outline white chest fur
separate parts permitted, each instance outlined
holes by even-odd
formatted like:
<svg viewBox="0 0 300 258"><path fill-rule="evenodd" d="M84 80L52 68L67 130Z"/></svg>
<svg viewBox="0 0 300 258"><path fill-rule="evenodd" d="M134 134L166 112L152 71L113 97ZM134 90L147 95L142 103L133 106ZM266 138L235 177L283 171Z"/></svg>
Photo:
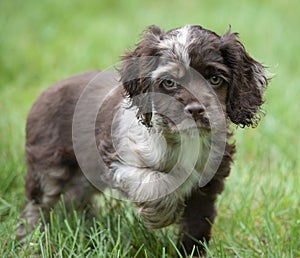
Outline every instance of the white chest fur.
<svg viewBox="0 0 300 258"><path fill-rule="evenodd" d="M148 129L137 120L136 116L136 112L135 108L125 109L121 107L114 122L113 131L114 146L117 152L118 161L111 163L111 169L113 178L114 186L122 192L132 201L136 202L140 212L144 219L146 225L150 228L158 228L174 222L184 206L184 200L190 193L193 187L197 186L200 179L202 169L209 151L209 147L207 143L207 139L199 136L198 132L193 132L170 135L166 135L166 131L155 122L155 115L152 129Z"/></svg>

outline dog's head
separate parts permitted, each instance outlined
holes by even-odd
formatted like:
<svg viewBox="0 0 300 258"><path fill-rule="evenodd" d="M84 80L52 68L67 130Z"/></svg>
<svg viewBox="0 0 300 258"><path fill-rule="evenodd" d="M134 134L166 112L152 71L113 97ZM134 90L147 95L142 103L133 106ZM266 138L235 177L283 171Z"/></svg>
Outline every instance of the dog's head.
<svg viewBox="0 0 300 258"><path fill-rule="evenodd" d="M182 126L182 121L192 120L197 127L206 129L210 127L210 121L214 115L213 113L217 106L221 108L226 115L234 124L242 126L255 126L259 119L260 107L263 103L263 93L268 81L263 66L248 55L244 47L237 39L237 34L229 31L222 36L198 26L186 26L165 32L156 26L150 26L143 34L141 40L133 51L127 52L123 57L123 61L120 70L121 79L126 94L132 101L132 105L137 107L139 111L137 115L148 128L153 118L153 113L159 114L164 124L171 128L187 128L191 125Z"/></svg>

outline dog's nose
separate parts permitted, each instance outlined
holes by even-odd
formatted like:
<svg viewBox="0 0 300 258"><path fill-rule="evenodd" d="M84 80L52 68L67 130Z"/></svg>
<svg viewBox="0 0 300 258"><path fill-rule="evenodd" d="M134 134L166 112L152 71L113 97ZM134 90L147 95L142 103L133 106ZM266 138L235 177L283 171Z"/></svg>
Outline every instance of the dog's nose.
<svg viewBox="0 0 300 258"><path fill-rule="evenodd" d="M192 115L194 119L197 119L201 117L205 111L205 108L202 104L198 103L194 103L196 102L189 104L184 108L185 112L187 112L187 113Z"/></svg>

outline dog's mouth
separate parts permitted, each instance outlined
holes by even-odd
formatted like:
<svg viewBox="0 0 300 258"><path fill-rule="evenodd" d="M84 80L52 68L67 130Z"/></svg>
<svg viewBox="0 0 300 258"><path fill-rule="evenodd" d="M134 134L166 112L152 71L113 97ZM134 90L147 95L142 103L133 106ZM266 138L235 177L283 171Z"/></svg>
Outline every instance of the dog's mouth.
<svg viewBox="0 0 300 258"><path fill-rule="evenodd" d="M206 135L210 133L211 133L211 127L208 119L206 118L198 119L196 122L195 120L190 118L186 118L182 120L177 122L178 121L175 122L169 119L168 117L162 116L162 121L166 129L173 133L180 133L190 135L198 134L202 135Z"/></svg>
<svg viewBox="0 0 300 258"><path fill-rule="evenodd" d="M210 133L211 132L211 128L210 127L208 123L208 125L203 123L197 123L193 124L185 123L183 122L175 127L175 129L173 126L173 131L176 131L180 133L191 134L195 133L199 133L200 135L204 134L205 135Z"/></svg>

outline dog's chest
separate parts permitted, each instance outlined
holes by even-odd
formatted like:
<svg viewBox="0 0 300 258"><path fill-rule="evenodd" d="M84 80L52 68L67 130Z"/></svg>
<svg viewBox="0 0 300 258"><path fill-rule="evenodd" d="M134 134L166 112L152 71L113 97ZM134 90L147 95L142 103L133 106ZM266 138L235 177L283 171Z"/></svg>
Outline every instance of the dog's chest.
<svg viewBox="0 0 300 258"><path fill-rule="evenodd" d="M209 151L207 139L199 136L196 132L187 134L185 133L173 135L171 141L170 136L166 136L164 131L157 126L150 129L148 129L137 120L135 113L130 110L125 110L120 118L114 138L117 139L114 143L119 159L124 165L140 168L150 168L157 171L168 173L173 170L183 170L187 172L196 172L201 173L202 170Z"/></svg>

